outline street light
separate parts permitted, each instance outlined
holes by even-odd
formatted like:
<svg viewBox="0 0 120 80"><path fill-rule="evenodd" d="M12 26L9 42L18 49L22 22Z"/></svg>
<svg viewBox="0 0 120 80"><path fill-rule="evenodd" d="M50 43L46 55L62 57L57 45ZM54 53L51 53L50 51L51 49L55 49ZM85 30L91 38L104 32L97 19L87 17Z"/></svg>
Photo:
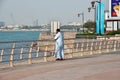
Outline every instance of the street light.
<svg viewBox="0 0 120 80"><path fill-rule="evenodd" d="M96 20L96 7L89 7L88 10L88 12L91 12L91 9L94 9L94 23Z"/></svg>
<svg viewBox="0 0 120 80"><path fill-rule="evenodd" d="M92 1L91 3L92 7L95 7L95 4L96 2L99 3L101 2L101 0L99 1Z"/></svg>
<svg viewBox="0 0 120 80"><path fill-rule="evenodd" d="M94 32L96 28L95 29L96 25L96 6L93 7L89 7L88 10L88 12L91 12L91 9L94 9Z"/></svg>
<svg viewBox="0 0 120 80"><path fill-rule="evenodd" d="M81 14L82 16L82 23L83 33L84 31L84 25L83 27L84 23L84 13L82 12L83 13L78 13L78 17L80 17Z"/></svg>
<svg viewBox="0 0 120 80"><path fill-rule="evenodd" d="M95 18L94 16L94 21L96 21L96 7L95 3L98 2L96 3L101 3L101 0L97 1L92 1L91 4L92 6L90 10L93 9L94 9L94 14ZM100 11L101 14L101 6L99 11ZM88 9L89 9L89 8L88 7Z"/></svg>

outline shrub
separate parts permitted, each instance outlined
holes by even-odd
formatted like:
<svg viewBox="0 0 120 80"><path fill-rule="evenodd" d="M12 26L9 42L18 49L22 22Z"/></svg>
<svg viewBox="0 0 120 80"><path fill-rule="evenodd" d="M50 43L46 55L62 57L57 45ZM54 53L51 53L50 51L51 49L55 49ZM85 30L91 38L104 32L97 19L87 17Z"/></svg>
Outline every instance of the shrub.
<svg viewBox="0 0 120 80"><path fill-rule="evenodd" d="M116 31L114 31L107 33L107 35L111 35L120 34L120 30Z"/></svg>

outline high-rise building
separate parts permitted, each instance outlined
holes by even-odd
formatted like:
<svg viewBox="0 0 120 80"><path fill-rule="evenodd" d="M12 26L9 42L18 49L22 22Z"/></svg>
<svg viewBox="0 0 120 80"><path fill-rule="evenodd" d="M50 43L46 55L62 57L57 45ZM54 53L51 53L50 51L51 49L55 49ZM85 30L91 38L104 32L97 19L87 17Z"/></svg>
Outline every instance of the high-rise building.
<svg viewBox="0 0 120 80"><path fill-rule="evenodd" d="M60 22L58 21L51 21L51 33L55 33L57 28L58 30L60 27Z"/></svg>

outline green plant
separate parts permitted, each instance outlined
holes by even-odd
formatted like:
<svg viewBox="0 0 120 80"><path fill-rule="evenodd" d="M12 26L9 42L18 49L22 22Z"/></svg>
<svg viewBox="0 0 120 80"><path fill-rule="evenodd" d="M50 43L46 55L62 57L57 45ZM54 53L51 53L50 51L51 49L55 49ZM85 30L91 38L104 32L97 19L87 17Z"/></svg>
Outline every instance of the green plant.
<svg viewBox="0 0 120 80"><path fill-rule="evenodd" d="M111 35L120 34L120 30L116 31L113 31L106 34L107 35Z"/></svg>

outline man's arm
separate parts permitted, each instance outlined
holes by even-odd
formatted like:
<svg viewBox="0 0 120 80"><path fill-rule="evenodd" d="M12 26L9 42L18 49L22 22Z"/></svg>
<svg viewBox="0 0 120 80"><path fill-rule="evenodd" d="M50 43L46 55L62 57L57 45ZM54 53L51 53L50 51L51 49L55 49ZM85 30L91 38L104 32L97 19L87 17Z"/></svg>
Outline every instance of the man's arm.
<svg viewBox="0 0 120 80"><path fill-rule="evenodd" d="M55 42L59 37L59 34L56 34L54 38Z"/></svg>

